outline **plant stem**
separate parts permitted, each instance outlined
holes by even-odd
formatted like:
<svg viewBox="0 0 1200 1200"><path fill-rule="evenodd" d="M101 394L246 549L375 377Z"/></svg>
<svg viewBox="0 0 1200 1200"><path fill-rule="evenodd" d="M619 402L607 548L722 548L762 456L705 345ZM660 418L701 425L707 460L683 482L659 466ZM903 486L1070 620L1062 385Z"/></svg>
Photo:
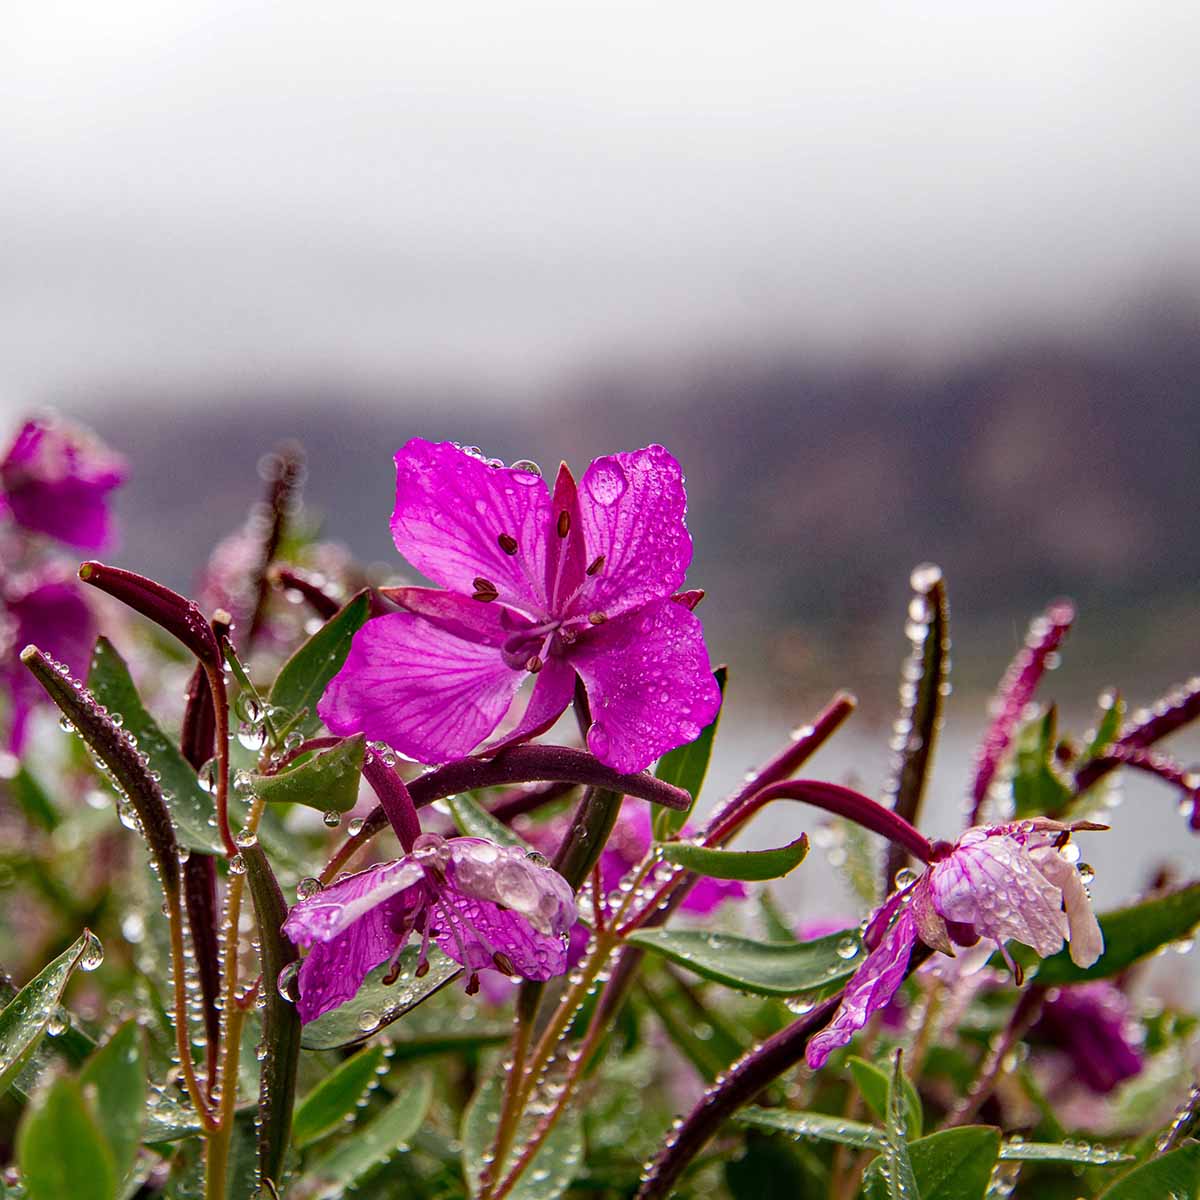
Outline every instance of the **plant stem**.
<svg viewBox="0 0 1200 1200"><path fill-rule="evenodd" d="M214 738L218 768L216 796L215 800L218 828L227 856L232 858L237 852L228 821L229 757L229 708L227 691L222 667L219 662L204 664L213 698L215 718L215 733Z"/></svg>

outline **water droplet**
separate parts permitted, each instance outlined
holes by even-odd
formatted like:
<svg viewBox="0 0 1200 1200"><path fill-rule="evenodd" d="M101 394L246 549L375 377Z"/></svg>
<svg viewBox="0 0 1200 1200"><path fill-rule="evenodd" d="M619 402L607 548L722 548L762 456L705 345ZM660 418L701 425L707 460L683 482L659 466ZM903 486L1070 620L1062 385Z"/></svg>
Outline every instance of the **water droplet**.
<svg viewBox="0 0 1200 1200"><path fill-rule="evenodd" d="M543 474L541 467L535 461L528 459L520 459L512 463L511 470L533 475L541 478Z"/></svg>
<svg viewBox="0 0 1200 1200"><path fill-rule="evenodd" d="M916 872L909 868L902 868L896 872L894 879L894 889L900 890L908 887L916 881L917 876Z"/></svg>
<svg viewBox="0 0 1200 1200"><path fill-rule="evenodd" d="M245 875L247 868L244 858L240 854L236 854L228 860L228 870L231 875Z"/></svg>
<svg viewBox="0 0 1200 1200"><path fill-rule="evenodd" d="M366 1033L372 1032L380 1026L380 1018L378 1014L371 1010L364 1010L360 1014L357 1022L359 1030Z"/></svg>
<svg viewBox="0 0 1200 1200"><path fill-rule="evenodd" d="M258 839L256 834L251 828L242 828L234 837L234 841L236 845L244 849L250 848L257 845Z"/></svg>
<svg viewBox="0 0 1200 1200"><path fill-rule="evenodd" d="M335 810L329 810L324 813L322 818L324 825L330 828L337 828L341 822L341 814Z"/></svg>
<svg viewBox="0 0 1200 1200"><path fill-rule="evenodd" d="M285 966L280 972L277 979L277 989L281 997L291 1003L295 1003L299 996L298 977L300 966L300 962L292 962Z"/></svg>
<svg viewBox="0 0 1200 1200"><path fill-rule="evenodd" d="M302 878L297 884L296 889L297 898L302 901L310 899L321 891L323 886L319 879L310 876Z"/></svg>
<svg viewBox="0 0 1200 1200"><path fill-rule="evenodd" d="M846 960L854 958L859 953L859 943L857 939L851 936L846 936L839 941L835 949L835 951L839 958Z"/></svg>

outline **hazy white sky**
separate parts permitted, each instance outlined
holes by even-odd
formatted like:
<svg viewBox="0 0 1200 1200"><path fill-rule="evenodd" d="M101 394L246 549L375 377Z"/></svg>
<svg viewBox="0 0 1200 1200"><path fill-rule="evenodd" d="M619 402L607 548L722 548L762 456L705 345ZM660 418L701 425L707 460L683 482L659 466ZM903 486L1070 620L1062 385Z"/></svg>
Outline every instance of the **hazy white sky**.
<svg viewBox="0 0 1200 1200"><path fill-rule="evenodd" d="M837 349L879 339L938 349L992 329L1079 321L1167 275L1186 282L1200 276L1200 177L1195 123L1200 109L1200 6L1194 3L1056 2L703 3L696 0L516 3L512 0L165 4L157 0L44 0L9 8L0 55L0 406L46 401L129 382L160 388L212 379L284 383L311 375L386 382L442 372L533 386L570 364L626 353L784 340Z"/></svg>

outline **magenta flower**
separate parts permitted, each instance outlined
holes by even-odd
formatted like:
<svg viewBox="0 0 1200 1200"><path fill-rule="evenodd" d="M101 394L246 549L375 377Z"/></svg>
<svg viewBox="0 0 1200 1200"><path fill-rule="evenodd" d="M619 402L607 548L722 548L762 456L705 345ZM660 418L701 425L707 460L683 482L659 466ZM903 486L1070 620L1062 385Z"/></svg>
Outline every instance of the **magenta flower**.
<svg viewBox="0 0 1200 1200"><path fill-rule="evenodd" d="M1008 959L1007 941L1020 941L1044 958L1056 953L1069 941L1071 959L1082 968L1092 965L1103 951L1103 938L1078 869L1060 853L1074 829L1098 828L1081 822L1073 826L1042 818L998 826L969 828L953 846L936 847L932 863L914 883L892 896L871 920L866 937L895 920L851 978L830 1024L810 1040L805 1053L810 1068L819 1069L836 1047L846 1045L872 1014L887 1005L904 979L913 946L918 938L934 949L953 956L953 945L968 946L981 939L994 941Z"/></svg>
<svg viewBox="0 0 1200 1200"><path fill-rule="evenodd" d="M51 568L6 579L0 578L0 682L10 701L8 751L20 756L26 743L29 718L34 709L47 701L45 691L18 657L28 644L36 645L54 660L65 664L74 678L84 677L95 638L95 621L78 587L60 572Z"/></svg>
<svg viewBox="0 0 1200 1200"><path fill-rule="evenodd" d="M535 736L550 727L572 700L577 675L583 682L592 712L587 744L599 760L619 771L640 771L663 753L696 738L721 705L691 595L674 598L690 562L693 547L684 522L686 499L679 463L661 446L599 458L589 466L578 486L564 463L551 494L538 473L492 465L452 444L412 439L397 454L397 498L391 526L396 547L415 567L448 590L402 588L385 591L404 611L373 618L356 634L349 656L319 703L320 716L335 734L362 733L422 762L442 762L468 753L498 727L525 678L536 680L520 724L491 749Z"/></svg>
<svg viewBox="0 0 1200 1200"><path fill-rule="evenodd" d="M83 550L99 550L108 545L111 534L106 494L126 480L125 462L86 429L52 420L30 420L22 427L0 465L0 485L13 519L27 530L45 534Z"/></svg>
<svg viewBox="0 0 1200 1200"><path fill-rule="evenodd" d="M430 941L473 973L468 991L478 988L477 972L487 969L544 981L567 970L567 935L577 916L569 884L553 870L530 859L523 851L475 838L444 839L430 833L418 836L412 851L398 860L351 875L293 906L282 929L295 944L311 948L300 969L298 1010L304 1023L354 997L369 971L386 961L394 971L400 954L415 930L422 938L417 974L424 974Z"/></svg>
<svg viewBox="0 0 1200 1200"><path fill-rule="evenodd" d="M1143 1049L1136 1034L1133 1007L1126 995L1109 981L1098 981L1049 991L1039 1019L1031 1031L1032 1036L1044 1038L1056 1050L1064 1053L1069 1064L1071 1076L1092 1092L1103 1095L1111 1092L1122 1082L1139 1074L1143 1068Z"/></svg>

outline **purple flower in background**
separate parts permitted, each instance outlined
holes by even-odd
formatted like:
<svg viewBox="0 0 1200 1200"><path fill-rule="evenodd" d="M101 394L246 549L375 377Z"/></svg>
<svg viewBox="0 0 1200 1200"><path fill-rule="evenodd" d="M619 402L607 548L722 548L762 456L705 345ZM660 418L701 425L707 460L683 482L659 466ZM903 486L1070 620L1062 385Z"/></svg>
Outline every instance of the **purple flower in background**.
<svg viewBox="0 0 1200 1200"><path fill-rule="evenodd" d="M1143 1052L1136 1034L1132 1004L1121 990L1108 981L1098 981L1049 991L1041 1015L1031 1031L1032 1036L1045 1038L1054 1049L1064 1053L1069 1064L1071 1076L1093 1092L1102 1095L1110 1093L1122 1082L1139 1074L1143 1067Z"/></svg>
<svg viewBox="0 0 1200 1200"><path fill-rule="evenodd" d="M20 651L29 644L36 645L54 660L65 663L74 677L83 677L86 673L96 632L92 613L76 584L61 572L50 568L4 579L0 576L0 683L10 699L8 751L19 756L25 747L28 718L37 706L46 702L46 695L40 684L19 660Z"/></svg>
<svg viewBox="0 0 1200 1200"><path fill-rule="evenodd" d="M997 826L969 828L953 846L944 846L917 881L891 897L871 920L866 939L896 918L851 978L830 1025L810 1039L805 1056L811 1069L819 1069L836 1047L846 1045L872 1014L889 1003L905 976L913 946L918 938L934 949L953 956L953 945L971 946L979 939L994 941L1008 959L1007 942L1012 939L1031 947L1042 959L1056 953L1069 941L1071 958L1078 966L1089 967L1103 952L1103 939L1078 869L1060 853L1074 830L1099 828L1085 823L1069 825L1043 818Z"/></svg>
<svg viewBox="0 0 1200 1200"><path fill-rule="evenodd" d="M721 703L691 596L674 598L690 562L693 547L684 520L686 501L682 473L676 460L661 446L599 458L589 466L578 486L564 463L552 492L537 472L493 465L455 445L412 439L397 454L397 498L391 525L396 547L415 567L448 590L405 588L384 590L404 611L371 619L355 636L349 656L318 705L321 717L335 734L363 733L423 762L439 762L467 754L499 726L525 677L536 681L522 721L492 749L537 735L550 727L572 700L577 675L587 691L592 719L586 743L599 760L620 771L641 771L662 753L693 740L714 717Z"/></svg>
<svg viewBox="0 0 1200 1200"><path fill-rule="evenodd" d="M413 851L398 860L351 875L294 906L282 928L295 944L311 948L300 969L298 1012L306 1023L354 996L369 971L386 961L394 971L400 954L414 931L422 937L417 975L424 974L430 941L473 973L469 991L477 987L476 973L487 968L533 980L546 980L567 970L566 935L577 918L574 899L568 883L550 868L532 861L523 851L475 838L445 839L426 833L417 838Z"/></svg>
<svg viewBox="0 0 1200 1200"><path fill-rule="evenodd" d="M126 480L125 462L85 429L53 420L30 420L22 427L0 465L0 486L14 521L27 530L48 535L79 549L93 551L107 547L111 534L106 494Z"/></svg>

